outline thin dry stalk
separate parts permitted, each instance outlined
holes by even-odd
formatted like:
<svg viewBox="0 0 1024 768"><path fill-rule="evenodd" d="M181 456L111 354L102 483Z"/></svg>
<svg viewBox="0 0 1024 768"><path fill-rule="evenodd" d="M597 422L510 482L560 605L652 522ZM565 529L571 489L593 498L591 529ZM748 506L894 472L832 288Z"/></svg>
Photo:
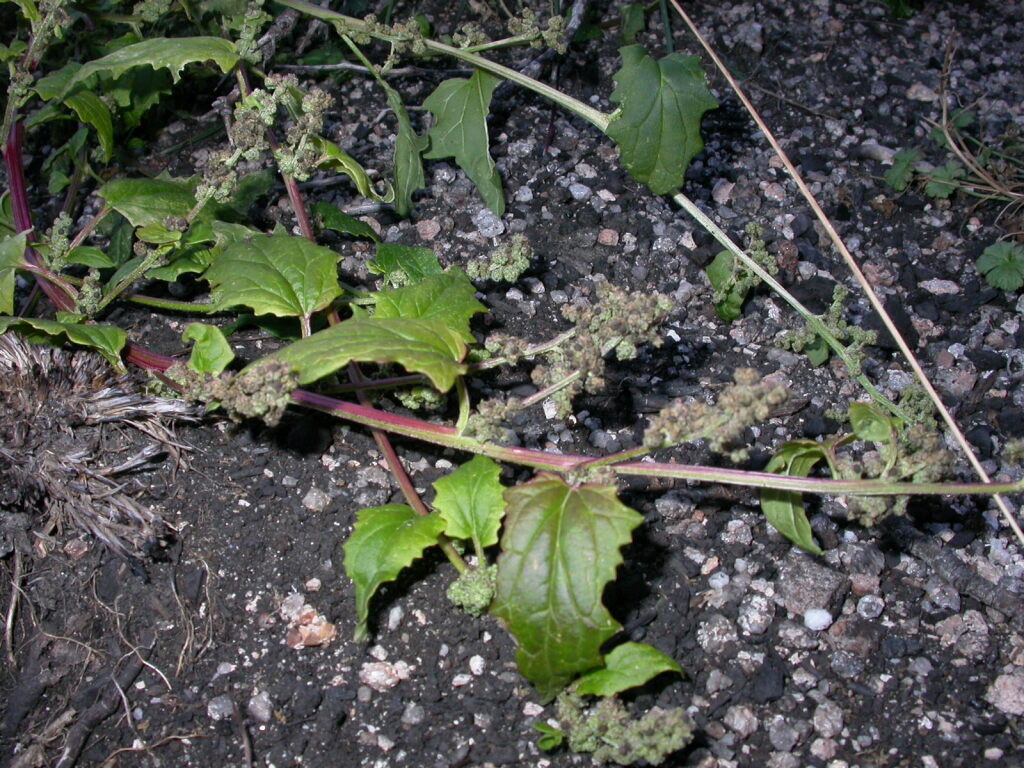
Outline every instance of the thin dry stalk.
<svg viewBox="0 0 1024 768"><path fill-rule="evenodd" d="M677 0L671 0L672 6L708 54L755 122L791 176L855 278L896 343L904 357L976 473L983 482L991 482L988 474L923 370L916 357L888 314L878 296L827 216L790 159L735 79ZM1024 547L1024 534L1005 499L999 495L994 495L993 499L1007 524L1015 534L1020 544Z"/></svg>

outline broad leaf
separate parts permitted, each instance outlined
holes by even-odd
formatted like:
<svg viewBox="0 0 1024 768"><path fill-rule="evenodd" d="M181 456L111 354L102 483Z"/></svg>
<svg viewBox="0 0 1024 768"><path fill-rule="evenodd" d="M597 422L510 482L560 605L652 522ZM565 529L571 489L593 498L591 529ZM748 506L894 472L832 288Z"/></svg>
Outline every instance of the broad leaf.
<svg viewBox="0 0 1024 768"><path fill-rule="evenodd" d="M506 491L507 513L492 613L505 622L519 644L517 659L521 672L532 682L545 700L550 700L577 675L602 667L601 645L622 628L601 603L602 593L623 560L619 549L631 539L631 531L642 522L643 516L619 502L614 487L595 485L571 486L558 477L543 473L537 479Z"/></svg>
<svg viewBox="0 0 1024 768"><path fill-rule="evenodd" d="M96 350L119 371L125 370L120 354L127 341L126 332L117 327L31 318L0 317L0 333L13 329L20 333L34 343L47 343L60 340L65 337L74 344Z"/></svg>
<svg viewBox="0 0 1024 768"><path fill-rule="evenodd" d="M920 149L913 148L898 151L893 158L893 163L883 176L884 182L894 190L900 192L905 190L909 183L914 171L914 166L923 158Z"/></svg>
<svg viewBox="0 0 1024 768"><path fill-rule="evenodd" d="M381 507L361 510L357 514L357 520L352 534L344 546L344 567L356 590L357 626L355 632L356 641L366 640L370 600L380 585L395 579L399 573L422 555L425 549L436 544L445 522L437 515L421 516L406 505L388 505Z"/></svg>
<svg viewBox="0 0 1024 768"><path fill-rule="evenodd" d="M12 315L14 311L14 298L16 283L16 269L21 267L25 264L24 255L26 248L26 232L15 235L6 236L0 239L0 315Z"/></svg>
<svg viewBox="0 0 1024 768"><path fill-rule="evenodd" d="M816 544L802 504L802 493L773 489L762 489L761 494L761 507L769 523L793 543L812 554L822 554L822 550ZM787 442L766 466L765 471L796 477L807 477L815 464L824 459L824 450L818 442L804 440Z"/></svg>
<svg viewBox="0 0 1024 768"><path fill-rule="evenodd" d="M320 151L321 155L317 163L317 167L332 169L345 174L353 181L360 195L378 202L389 203L394 199L394 191L390 188L381 196L374 187L373 183L361 165L334 143L316 136L311 143Z"/></svg>
<svg viewBox="0 0 1024 768"><path fill-rule="evenodd" d="M476 289L461 270L454 269L446 273L427 275L416 284L376 294L376 311L374 316L378 318L414 318L434 321L456 331L468 343L473 343L474 339L469 328L469 321L475 314L486 312L486 308L475 298Z"/></svg>
<svg viewBox="0 0 1024 768"><path fill-rule="evenodd" d="M879 443L889 443L894 440L897 423L892 417L881 411L878 407L868 403L857 402L851 404L849 408L849 419L854 432L859 439Z"/></svg>
<svg viewBox="0 0 1024 768"><path fill-rule="evenodd" d="M963 167L955 161L950 161L944 166L937 167L928 175L930 179L925 187L925 193L931 198L945 199L954 193L960 186L959 180L963 178L966 172Z"/></svg>
<svg viewBox="0 0 1024 768"><path fill-rule="evenodd" d="M104 102L93 92L85 89L79 89L64 98L64 103L74 110L81 121L90 125L97 131L104 157L104 161L109 161L113 153L113 125L110 110Z"/></svg>
<svg viewBox="0 0 1024 768"><path fill-rule="evenodd" d="M183 342L194 341L188 365L196 371L213 375L219 375L231 362L235 356L226 338L220 328L211 325L200 323L191 323L186 328L182 336Z"/></svg>
<svg viewBox="0 0 1024 768"><path fill-rule="evenodd" d="M746 293L737 283L735 279L734 258L730 251L720 251L705 270L709 280L716 293L716 302L714 306L719 317L726 322L732 322L741 316L743 304L746 298Z"/></svg>
<svg viewBox="0 0 1024 768"><path fill-rule="evenodd" d="M77 246L68 253L67 258L67 263L97 268L112 268L116 266L113 260L101 249L91 246Z"/></svg>
<svg viewBox="0 0 1024 768"><path fill-rule="evenodd" d="M376 242L380 242L380 238L369 224L345 213L335 206L325 202L317 202L312 208L312 212L319 217L322 228L357 237L362 237L370 239Z"/></svg>
<svg viewBox="0 0 1024 768"><path fill-rule="evenodd" d="M395 142L394 161L395 211L401 217L407 217L412 209L412 193L425 187L425 179L421 156L429 142L427 137L417 135L411 124L407 111L397 91L381 81L387 95L388 102L395 114L398 121L398 130Z"/></svg>
<svg viewBox="0 0 1024 768"><path fill-rule="evenodd" d="M239 58L235 44L223 38L211 37L188 37L183 38L153 38L126 46L101 58L87 63L76 72L65 88L64 93L96 73L107 73L115 78L136 67L148 65L155 69L168 69L173 81L177 83L185 64L213 60L224 73L230 71Z"/></svg>
<svg viewBox="0 0 1024 768"><path fill-rule="evenodd" d="M375 318L350 319L300 340L274 353L274 357L291 364L298 374L300 384L304 385L331 374L351 362L397 363L409 371L426 375L438 390L446 391L452 387L457 377L465 373L465 366L461 364L467 348L458 333L433 321L415 319Z"/></svg>
<svg viewBox="0 0 1024 768"><path fill-rule="evenodd" d="M247 242L235 242L218 255L203 276L211 283L213 303L220 308L247 306L258 314L306 318L326 306L342 292L336 275L338 254L328 248L318 246L303 238L281 233L270 235L255 235Z"/></svg>
<svg viewBox="0 0 1024 768"><path fill-rule="evenodd" d="M499 78L476 69L469 79L456 78L443 81L424 102L423 107L435 115L436 123L428 134L429 145L424 157L430 159L452 158L474 183L488 208L499 216L503 215L505 204L500 177L489 153L489 138L486 120L493 91L500 82Z"/></svg>
<svg viewBox="0 0 1024 768"><path fill-rule="evenodd" d="M106 183L96 193L105 200L109 206L120 213L135 227L158 224L162 225L168 217L183 218L189 214L195 205L194 184L186 180L163 178L153 179L119 179Z"/></svg>
<svg viewBox="0 0 1024 768"><path fill-rule="evenodd" d="M472 540L477 550L494 545L498 540L498 532L505 509L504 488L499 480L501 468L492 460L482 456L477 456L450 474L434 482L436 496L433 505L445 521L445 534L454 539Z"/></svg>
<svg viewBox="0 0 1024 768"><path fill-rule="evenodd" d="M1018 244L1004 241L986 247L976 262L976 267L990 285L998 290L1015 291L1024 286L1024 247Z"/></svg>
<svg viewBox="0 0 1024 768"><path fill-rule="evenodd" d="M145 277L170 282L176 281L181 275L188 273L201 273L209 267L213 258L213 252L209 249L198 247L193 247L185 250L182 254L166 265L147 270Z"/></svg>
<svg viewBox="0 0 1024 768"><path fill-rule="evenodd" d="M375 259L368 262L367 267L371 273L382 275L387 283L397 286L421 281L425 276L432 274L441 274L443 270L434 252L428 248L413 246L405 246L392 243L381 243L377 246Z"/></svg>
<svg viewBox="0 0 1024 768"><path fill-rule="evenodd" d="M708 90L699 57L674 53L656 61L638 44L619 49L624 64L614 77L617 87L610 98L622 106L608 127L607 134L619 145L623 165L635 179L645 184L656 194L668 194L682 186L685 173L693 157L703 150L704 145L700 133L700 123L704 113L719 106Z"/></svg>
<svg viewBox="0 0 1024 768"><path fill-rule="evenodd" d="M581 695L608 697L629 689L643 685L661 673L668 672L683 674L683 670L676 661L659 650L643 643L627 642L618 646L605 656L605 668L587 674L580 678L576 686L576 692Z"/></svg>

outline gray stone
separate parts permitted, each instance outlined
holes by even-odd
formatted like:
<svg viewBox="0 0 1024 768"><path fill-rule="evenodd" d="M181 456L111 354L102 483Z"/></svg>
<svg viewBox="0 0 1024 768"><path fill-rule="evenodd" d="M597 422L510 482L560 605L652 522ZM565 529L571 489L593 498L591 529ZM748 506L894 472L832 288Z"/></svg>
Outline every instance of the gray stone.
<svg viewBox="0 0 1024 768"><path fill-rule="evenodd" d="M731 621L721 614L714 614L699 626L697 632L697 641L708 654L716 654L722 652L729 646L735 643L737 639L737 633Z"/></svg>
<svg viewBox="0 0 1024 768"><path fill-rule="evenodd" d="M857 613L861 616L867 619L874 619L881 615L885 607L885 603L883 599L876 595L865 595L858 600L857 607Z"/></svg>
<svg viewBox="0 0 1024 768"><path fill-rule="evenodd" d="M488 238L496 237L502 234L505 230L505 226L500 218L487 208L483 208L472 216L472 221L481 235Z"/></svg>
<svg viewBox="0 0 1024 768"><path fill-rule="evenodd" d="M762 594L749 594L742 600L739 610L738 624L745 633L752 635L760 635L765 633L770 626L775 616L775 604Z"/></svg>
<svg viewBox="0 0 1024 768"><path fill-rule="evenodd" d="M234 709L234 705L231 697L225 694L215 697L208 702L207 709L207 714L213 721L222 721L232 717Z"/></svg>
<svg viewBox="0 0 1024 768"><path fill-rule="evenodd" d="M782 715L775 715L771 720L768 726L768 734L770 742L775 749L782 752L791 752L798 742L800 737L799 730L792 724L788 718Z"/></svg>
<svg viewBox="0 0 1024 768"><path fill-rule="evenodd" d="M954 612L960 611L960 595L958 591L946 582L933 576L925 584L925 591L927 598L937 610L948 610Z"/></svg>
<svg viewBox="0 0 1024 768"><path fill-rule="evenodd" d="M987 655L989 648L989 627L983 615L975 610L968 610L961 615L957 614L953 615L936 625L940 643L946 647L954 647L957 652L971 659L980 660Z"/></svg>
<svg viewBox="0 0 1024 768"><path fill-rule="evenodd" d="M812 722L815 729L821 736L827 739L833 738L841 733L844 723L844 717L842 709L832 701L827 700L820 703L816 708L813 715Z"/></svg>
<svg viewBox="0 0 1024 768"><path fill-rule="evenodd" d="M302 504L304 508L314 512L322 512L327 508L331 501L330 495L313 485L302 499Z"/></svg>
<svg viewBox="0 0 1024 768"><path fill-rule="evenodd" d="M1006 714L1019 717L1024 715L1024 672L1016 671L1012 674L999 675L986 692L986 698L994 706Z"/></svg>
<svg viewBox="0 0 1024 768"><path fill-rule="evenodd" d="M746 738L756 731L759 725L758 719L751 708L745 705L734 705L728 709L723 718L723 723L732 730L742 739Z"/></svg>
<svg viewBox="0 0 1024 768"><path fill-rule="evenodd" d="M705 688L706 692L710 695L729 688L733 685L733 680L725 673L717 669L713 669L709 674Z"/></svg>
<svg viewBox="0 0 1024 768"><path fill-rule="evenodd" d="M841 677L846 678L853 678L860 674L865 668L865 662L860 658L853 654L843 651L832 654L830 666L832 670Z"/></svg>
<svg viewBox="0 0 1024 768"><path fill-rule="evenodd" d="M583 201L588 199L592 193L592 190L586 185L579 183L571 183L568 189L574 200Z"/></svg>
<svg viewBox="0 0 1024 768"><path fill-rule="evenodd" d="M423 722L425 718L425 710L423 706L416 702L410 702L406 705L401 718L401 722L406 725L415 726Z"/></svg>
<svg viewBox="0 0 1024 768"><path fill-rule="evenodd" d="M777 592L783 604L792 615L802 616L810 609L829 609L841 600L848 588L850 582L846 576L820 564L803 552L791 551L781 565L779 577L776 581Z"/></svg>
<svg viewBox="0 0 1024 768"><path fill-rule="evenodd" d="M247 710L250 716L256 721L262 723L266 723L270 721L273 713L273 705L269 695L266 691L261 691L250 698L247 706Z"/></svg>

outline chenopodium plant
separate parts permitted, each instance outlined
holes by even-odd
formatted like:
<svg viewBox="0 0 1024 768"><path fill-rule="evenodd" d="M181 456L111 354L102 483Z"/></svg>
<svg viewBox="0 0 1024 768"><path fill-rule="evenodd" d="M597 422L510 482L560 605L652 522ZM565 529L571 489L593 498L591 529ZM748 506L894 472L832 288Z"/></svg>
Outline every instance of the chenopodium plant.
<svg viewBox="0 0 1024 768"><path fill-rule="evenodd" d="M515 448L482 437L479 429L538 399L480 409L474 426L465 378L475 368L523 358L537 360L539 394L565 407L576 390L599 387L605 355L633 356L670 308L664 299L638 301L607 286L597 289L597 300L569 309L574 328L549 342L496 345L500 358L469 364L470 320L484 310L468 277L456 267L443 271L430 251L377 243L371 269L383 277L383 289L366 294L341 286L336 251L314 244L313 221L295 182L318 170L344 173L364 197L387 201L406 214L423 182L422 160L452 157L476 184L485 203L499 214L504 204L500 180L488 151L486 119L491 95L501 77L531 88L588 120L617 142L626 169L660 195L681 185L688 161L701 149L701 114L714 105L696 58L673 54L657 61L637 45L624 46L613 98L619 107L608 115L480 56L509 40L487 44L464 34L461 47L430 40L416 24L391 27L288 0L288 4L329 21L382 87L398 121L392 184L376 187L360 164L320 134L328 101L323 92L302 92L293 79L268 77L253 88L249 64L261 55L254 42L267 19L258 2L220 26L239 32L238 42L210 36L142 39L138 32L92 61L32 79L48 45L69 23L62 4L21 3L31 42L0 51L10 70L4 151L11 191L8 206L0 206L0 326L92 347L120 367L125 359L156 371L163 381L238 418L258 417L273 423L290 403L320 409L357 423L479 455L436 484L432 511L406 486L407 503L362 511L345 549L347 570L357 590L357 637L368 636L373 594L434 545L449 557L460 574L449 590L453 601L475 614L489 611L505 623L517 640L519 667L546 701L558 696L559 727L546 726L543 743L553 747L561 738L606 760L657 762L690 738L685 712L652 712L633 723L611 696L680 667L657 649L627 642L603 652L621 628L601 599L622 560L621 550L643 518L619 500L611 476L633 474L752 484L787 493L829 486L792 476L752 475L735 470L629 461L682 440L739 436L750 419L761 420L783 394L745 371L714 407L673 405L653 421L642 447L602 458L573 457ZM23 109L34 99L42 100L44 115L73 113L95 134L100 150L69 166L71 191L90 176L88 163L102 162L118 149L113 138L131 119L110 107L150 69L175 84L187 67L211 67L235 75L241 96L228 117L230 144L188 180L168 177L115 179L100 185L101 212L72 237L69 214L57 218L46 238L33 237L22 153ZM290 322L293 342L235 372L225 332L211 324L193 323L184 330L192 355L183 366L129 342L125 330L100 322L113 304L125 301L160 309L207 314L233 311ZM300 388L323 382L337 389L339 371L364 362L397 366L443 395L455 391L459 414L455 427L429 423ZM382 78L398 54L451 56L475 67L472 76L445 81L423 103L436 120L426 135L416 134L399 94ZM263 163L273 163L286 185L303 238L278 229L267 235L241 223L250 202L268 187ZM13 316L15 274L34 275L58 312L56 319ZM141 281L173 281L191 272L212 289L206 302L187 302L141 295ZM322 228L376 240L365 225L322 203L313 209ZM539 469L533 480L505 489L495 459ZM373 37L391 44L395 54L380 68L369 63L361 48ZM517 43L548 38L554 26L516 30ZM525 260L519 252L495 276L506 280ZM95 228L108 237L106 250L83 244ZM139 14L162 21L169 9L150 3ZM897 484L861 484L848 491L891 491ZM585 717L585 696L607 699ZM835 337L820 321L814 329L836 349ZM782 532L811 549L799 532L782 526ZM803 509L792 503L788 513L800 522ZM474 552L467 563L456 543Z"/></svg>

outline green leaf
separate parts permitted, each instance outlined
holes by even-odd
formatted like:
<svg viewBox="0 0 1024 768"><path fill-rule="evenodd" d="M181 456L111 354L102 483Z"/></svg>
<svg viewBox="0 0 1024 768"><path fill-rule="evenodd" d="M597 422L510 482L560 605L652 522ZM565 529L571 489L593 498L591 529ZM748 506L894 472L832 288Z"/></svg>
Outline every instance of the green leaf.
<svg viewBox="0 0 1024 768"><path fill-rule="evenodd" d="M1024 247L1018 244L1005 241L988 246L976 262L976 267L990 285L998 290L1015 291L1024 286Z"/></svg>
<svg viewBox="0 0 1024 768"><path fill-rule="evenodd" d="M5 191L0 196L0 237L7 237L15 234L15 223L14 219L12 198L9 192Z"/></svg>
<svg viewBox="0 0 1024 768"><path fill-rule="evenodd" d="M101 58L87 63L78 70L65 86L64 93L96 73L107 73L116 78L136 67L148 65L155 69L168 69L174 83L178 82L182 70L187 63L214 61L223 72L229 72L238 60L235 44L223 38L211 37L187 37L183 38L153 38L129 45Z"/></svg>
<svg viewBox="0 0 1024 768"><path fill-rule="evenodd" d="M389 103L398 121L398 129L395 143L394 162L395 211L401 217L406 218L411 210L413 193L425 187L425 179L421 156L429 143L429 138L418 136L413 128L406 109L397 91L381 81Z"/></svg>
<svg viewBox="0 0 1024 768"><path fill-rule="evenodd" d="M368 271L384 276L386 282L396 286L419 282L426 276L432 274L442 274L443 270L434 252L430 248L411 246L405 246L392 243L378 243L376 250L376 257L367 264Z"/></svg>
<svg viewBox="0 0 1024 768"><path fill-rule="evenodd" d="M814 554L822 554L822 550L816 544L802 504L802 493L772 489L763 489L761 493L761 506L768 522L777 530L792 542L803 549ZM787 441L766 466L765 471L796 477L807 477L814 466L825 457L822 446L815 441Z"/></svg>
<svg viewBox="0 0 1024 768"><path fill-rule="evenodd" d="M376 300L376 310L374 316L378 318L405 318L431 320L454 330L470 345L474 342L469 325L470 320L475 314L486 312L486 308L475 298L476 289L463 272L455 268L446 273L426 275L416 284L375 294Z"/></svg>
<svg viewBox="0 0 1024 768"><path fill-rule="evenodd" d="M235 356L226 338L219 327L201 323L191 323L186 328L182 336L183 342L194 341L189 360L189 367L201 373L207 373L215 376L220 374L231 362Z"/></svg>
<svg viewBox="0 0 1024 768"><path fill-rule="evenodd" d="M96 193L105 200L109 206L120 213L135 227L158 224L162 226L167 217L186 217L196 204L194 193L194 184L187 180L164 178L153 179L119 179L106 183Z"/></svg>
<svg viewBox="0 0 1024 768"><path fill-rule="evenodd" d="M925 187L925 193L930 197L938 199L946 199L959 188L958 180L965 176L965 169L955 161L949 161L946 165L933 169L929 175L929 181Z"/></svg>
<svg viewBox="0 0 1024 768"><path fill-rule="evenodd" d="M389 187L384 195L379 194L374 187L373 183L361 165L334 143L320 137L314 137L312 142L321 154L316 166L338 171L348 176L352 180L361 196L383 203L390 203L394 198L394 190Z"/></svg>
<svg viewBox="0 0 1024 768"><path fill-rule="evenodd" d="M493 91L500 82L499 78L476 69L470 79L454 78L442 82L424 102L423 107L435 115L436 120L427 137L429 143L424 157L428 159L452 158L474 183L488 208L499 216L504 214L505 204L500 177L489 153L489 138L486 120Z"/></svg>
<svg viewBox="0 0 1024 768"><path fill-rule="evenodd" d="M629 45L636 43L636 39L637 35L645 30L646 26L646 13L643 4L627 4L622 7L620 13L620 33L621 39L624 44Z"/></svg>
<svg viewBox="0 0 1024 768"><path fill-rule="evenodd" d="M742 307L746 297L746 292L740 289L735 279L734 257L730 251L720 251L705 270L709 280L717 295L721 294L723 298L715 303L716 314L725 322L732 322L740 317L742 313Z"/></svg>
<svg viewBox="0 0 1024 768"><path fill-rule="evenodd" d="M42 18L38 10L36 3L32 0L12 0L19 8L23 17L32 22L39 22Z"/></svg>
<svg viewBox="0 0 1024 768"><path fill-rule="evenodd" d="M859 439L879 443L890 443L894 440L898 422L875 405L869 403L856 402L849 405L849 419L854 432Z"/></svg>
<svg viewBox="0 0 1024 768"><path fill-rule="evenodd" d="M434 483L436 494L433 506L445 521L445 534L454 539L472 540L478 551L497 543L500 524L505 509L504 488L499 480L501 468L492 460L482 456L477 456L453 472Z"/></svg>
<svg viewBox="0 0 1024 768"><path fill-rule="evenodd" d="M182 254L165 266L153 268L146 271L146 277L169 282L175 281L182 275L188 273L201 273L207 269L213 260L213 251L206 248L192 247L184 250Z"/></svg>
<svg viewBox="0 0 1024 768"><path fill-rule="evenodd" d="M325 202L318 202L312 206L312 213L319 217L322 228L357 237L362 237L370 239L376 242L380 242L380 238L369 224L341 211L335 206Z"/></svg>
<svg viewBox="0 0 1024 768"><path fill-rule="evenodd" d="M558 728L552 726L542 721L534 723L534 727L541 735L538 741L538 747L545 751L552 751L560 747L564 740L564 733Z"/></svg>
<svg viewBox="0 0 1024 768"><path fill-rule="evenodd" d="M16 235L6 236L0 239L0 315L12 315L14 311L14 296L16 284L16 269L23 267L25 263L24 256L27 244L25 232Z"/></svg>
<svg viewBox="0 0 1024 768"><path fill-rule="evenodd" d="M94 349L106 359L119 371L125 370L120 354L127 341L126 333L122 329L110 326L86 324L31 318L0 317L0 334L12 329L17 331L34 343L48 343L65 337L74 344Z"/></svg>
<svg viewBox="0 0 1024 768"><path fill-rule="evenodd" d="M682 675L683 671L679 664L673 659L657 649L643 643L627 642L618 646L605 656L605 668L588 673L580 678L576 686L576 692L581 695L608 697L629 689L643 685L661 673L672 672Z"/></svg>
<svg viewBox="0 0 1024 768"><path fill-rule="evenodd" d="M296 342L274 353L274 357L291 364L298 374L300 384L305 385L332 373L351 362L397 363L409 371L426 375L439 390L446 391L452 387L457 377L463 375L466 369L461 363L467 348L457 332L429 320L372 317L347 320Z"/></svg>
<svg viewBox="0 0 1024 768"><path fill-rule="evenodd" d="M352 534L344 546L344 564L346 572L355 585L357 613L356 641L366 640L370 600L381 584L394 580L401 571L421 556L426 548L435 545L444 527L444 521L437 515L421 516L406 505L389 505L381 507L361 510L357 514L357 520Z"/></svg>
<svg viewBox="0 0 1024 768"><path fill-rule="evenodd" d="M558 477L544 473L535 480L506 491L505 498L508 505L492 613L505 622L519 644L517 659L521 673L531 681L545 700L550 700L577 675L602 667L601 645L622 628L600 601L604 590L622 560L619 549L631 540L631 531L644 520L641 515L618 501L614 487L589 484L575 487Z"/></svg>
<svg viewBox="0 0 1024 768"><path fill-rule="evenodd" d="M337 275L338 254L328 248L318 246L303 238L281 233L270 235L255 235L247 242L235 242L218 255L203 276L211 283L213 303L220 308L247 306L257 313L306 318L326 306L341 293Z"/></svg>
<svg viewBox="0 0 1024 768"><path fill-rule="evenodd" d="M77 246L68 253L67 258L67 263L102 269L103 268L112 268L116 266L113 260L101 249L91 246Z"/></svg>
<svg viewBox="0 0 1024 768"><path fill-rule="evenodd" d="M894 155L892 166L883 174L883 179L887 185L896 191L904 191L909 183L914 171L914 166L923 158L920 149L913 148L906 150L901 150Z"/></svg>
<svg viewBox="0 0 1024 768"><path fill-rule="evenodd" d="M831 350L826 341L820 336L816 335L811 343L804 347L803 351L812 365L817 367L825 364L830 358Z"/></svg>
<svg viewBox="0 0 1024 768"><path fill-rule="evenodd" d="M702 114L719 106L708 90L699 57L674 53L656 61L638 44L619 49L624 64L614 77L617 86L610 99L622 106L606 131L619 146L623 165L635 179L645 184L656 194L667 194L682 186L685 173L693 157L703 150L704 145L700 133Z"/></svg>
<svg viewBox="0 0 1024 768"><path fill-rule="evenodd" d="M80 89L64 97L64 103L74 110L81 121L90 125L97 131L104 157L104 161L109 161L113 153L113 124L110 110L104 102L93 92L84 89Z"/></svg>

